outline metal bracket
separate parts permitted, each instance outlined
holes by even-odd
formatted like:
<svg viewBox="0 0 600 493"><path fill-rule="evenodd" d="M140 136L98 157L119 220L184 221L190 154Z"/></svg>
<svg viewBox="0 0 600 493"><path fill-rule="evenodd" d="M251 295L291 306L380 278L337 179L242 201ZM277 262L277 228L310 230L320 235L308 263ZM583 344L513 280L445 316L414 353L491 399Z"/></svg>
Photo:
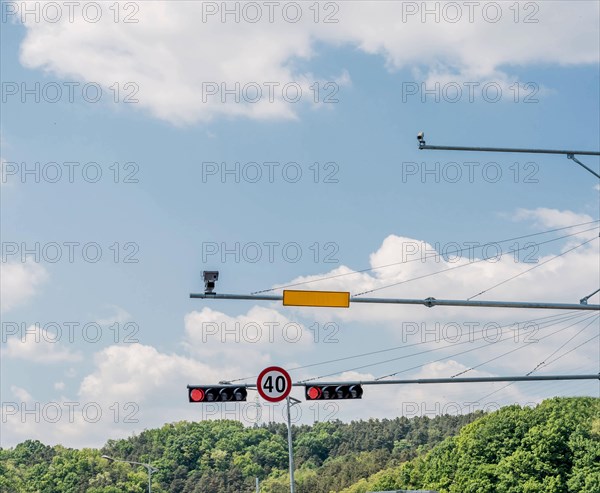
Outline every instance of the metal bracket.
<svg viewBox="0 0 600 493"><path fill-rule="evenodd" d="M600 289L599 289L590 294L591 295L586 296L580 300L580 304L585 305L589 304L588 303L588 299L593 296L597 293L600 292Z"/></svg>
<svg viewBox="0 0 600 493"><path fill-rule="evenodd" d="M593 174L598 178L600 178L600 175L577 159L574 154L570 153L571 154L567 154L567 158L574 161L588 171Z"/></svg>

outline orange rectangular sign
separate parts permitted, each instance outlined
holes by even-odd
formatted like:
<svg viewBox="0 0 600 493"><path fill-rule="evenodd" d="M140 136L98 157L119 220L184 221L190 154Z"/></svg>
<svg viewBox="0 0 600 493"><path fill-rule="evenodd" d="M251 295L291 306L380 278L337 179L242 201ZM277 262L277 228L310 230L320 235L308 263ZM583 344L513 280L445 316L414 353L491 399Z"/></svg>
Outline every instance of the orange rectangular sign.
<svg viewBox="0 0 600 493"><path fill-rule="evenodd" d="M324 307L341 307L348 308L350 304L350 292L320 291L310 291L288 290L283 290L283 306L290 306Z"/></svg>

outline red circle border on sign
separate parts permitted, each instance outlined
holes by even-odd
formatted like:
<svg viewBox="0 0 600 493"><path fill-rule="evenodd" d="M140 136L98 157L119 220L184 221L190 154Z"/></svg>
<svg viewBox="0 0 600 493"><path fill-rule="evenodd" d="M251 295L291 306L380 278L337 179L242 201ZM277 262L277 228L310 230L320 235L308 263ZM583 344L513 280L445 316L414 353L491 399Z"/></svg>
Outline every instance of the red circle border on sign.
<svg viewBox="0 0 600 493"><path fill-rule="evenodd" d="M284 369L280 367L276 366L272 366L266 368L262 370L257 379L257 389L260 396L264 399L270 402L278 402L282 401L288 397L291 392L292 388L292 383L291 378L288 372ZM266 395L263 391L260 384L262 379L266 373L271 371L277 371L281 373L286 380L288 385L287 390L281 397L277 398L273 398Z"/></svg>

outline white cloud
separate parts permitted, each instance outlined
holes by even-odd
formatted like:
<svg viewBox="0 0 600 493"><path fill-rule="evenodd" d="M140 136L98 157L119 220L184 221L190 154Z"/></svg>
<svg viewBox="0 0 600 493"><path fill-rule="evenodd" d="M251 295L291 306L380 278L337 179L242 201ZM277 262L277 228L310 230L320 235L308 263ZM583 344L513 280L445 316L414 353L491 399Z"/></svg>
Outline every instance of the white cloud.
<svg viewBox="0 0 600 493"><path fill-rule="evenodd" d="M27 67L45 70L62 78L101 84L110 94L109 86L134 82L139 88L139 105L157 117L178 124L188 124L223 116L262 119L297 118L299 105L284 101L280 87L289 82L297 82L302 87L304 104L313 100L312 83L336 80L343 85L350 81L347 73L314 75L299 67L298 61L307 61L318 55L319 46L353 47L370 54L383 56L390 71L410 66L414 73L431 83L435 81L477 82L495 80L504 86L508 83L507 67L534 64L572 65L598 63L598 2L556 2L508 4L500 2L500 19L489 2L474 8L472 19L467 4L453 1L462 11L454 12L443 2L428 2L427 9L440 8L438 20L434 15L422 16L425 2L340 2L331 4L337 13L320 3L319 21L315 23L315 8L301 2L302 18L294 23L286 21L279 7L270 23L268 9L262 2L263 17L258 23L246 22L255 14L245 10L245 2L233 2L227 6L240 8L240 23L230 14L223 23L220 15L206 15L206 8L221 8L224 2L140 2L135 24L114 21L114 13L105 4L101 20L94 24L82 20L80 12L76 12L76 22L69 22L67 14L56 23L33 22L32 17L24 19L27 33L21 47L21 61ZM255 94L242 96L242 103L222 103L219 97L203 96L203 82L229 85L256 83L263 89L263 97L256 103L247 102ZM272 102L268 101L266 82L280 83ZM39 2L19 2L23 4L44 4Z"/></svg>
<svg viewBox="0 0 600 493"><path fill-rule="evenodd" d="M7 312L15 307L28 301L31 297L35 295L37 289L48 277L47 271L43 266L33 263L9 263L4 263L0 266L1 274L0 278L1 308L1 312Z"/></svg>
<svg viewBox="0 0 600 493"><path fill-rule="evenodd" d="M423 299L431 296L440 299L464 299L550 259L556 254L537 256L526 263L512 254L506 254L499 258L495 254L508 252L512 246L504 244L489 250L487 257L483 257L481 249L463 252L446 260L440 255L435 255L436 247L421 240L390 235L383 242L380 248L369 257L373 271L340 277L334 277L352 271L342 266L325 275L300 277L292 280L289 284L323 280L306 284L306 288L349 291L354 294L366 292L365 297L408 298ZM579 301L583 279L589 279L591 283L600 276L597 258L597 246L593 242L498 287L479 299L534 301L538 300L570 302ZM342 320L380 321L393 322L398 318L398 306L378 305L376 311L367 304L353 304L351 310L331 311L331 315ZM435 307L433 313L422 307L409 305L401 308L404 320L418 321L435 319L438 315L452 319L459 317L467 318L474 308L448 307ZM507 310L490 310L484 313L497 313L501 321ZM585 221L587 216L576 216L575 223ZM451 246L445 253L456 251L456 246ZM438 250L445 250L444 245L439 245ZM311 313L306 308L302 313Z"/></svg>
<svg viewBox="0 0 600 493"><path fill-rule="evenodd" d="M576 224L590 223L596 219L588 215L566 210L562 211L557 209L539 207L535 209L518 209L513 217L517 220L533 220L536 225L552 228L558 228L570 226Z"/></svg>
<svg viewBox="0 0 600 493"><path fill-rule="evenodd" d="M162 353L153 347L139 344L109 346L94 356L94 369L81 382L76 396L55 395L51 398L41 399L23 389L12 390L19 402L4 402L3 446L16 443L27 438L36 438L50 444L59 443L71 446L102 446L109 437L121 437L152 427L159 427L166 421L177 421L183 419L196 419L201 406L193 406L188 403L186 385L196 383L216 383L222 374L222 368L217 368L180 355ZM29 403L26 409L37 410L28 414L23 413L23 402ZM65 388L60 381L56 386L59 391Z"/></svg>
<svg viewBox="0 0 600 493"><path fill-rule="evenodd" d="M303 344L309 344L311 339L309 331L299 323L282 314L276 310L259 306L255 306L250 308L246 314L233 317L206 307L199 312L194 311L185 316L186 335L190 350L197 351L202 354L207 353L215 348L211 347L207 350L202 347L215 341L220 344L231 342L238 344L251 344L266 345L286 343Z"/></svg>
<svg viewBox="0 0 600 493"><path fill-rule="evenodd" d="M111 326L115 324L123 324L131 319L131 315L127 311L122 308L118 306L110 306L115 312L115 314L106 318L97 319L97 323L102 326Z"/></svg>
<svg viewBox="0 0 600 493"><path fill-rule="evenodd" d="M514 216L515 220L531 220L535 226L554 229L567 228L572 225L581 224L583 225L573 228L565 229L554 234L562 236L573 235L566 238L562 251L572 248L586 240L592 240L598 237L598 223L590 224L597 219L585 214L572 212L574 211L553 209L541 207L534 209L518 209ZM539 237L538 241L545 241L551 237Z"/></svg>
<svg viewBox="0 0 600 493"><path fill-rule="evenodd" d="M48 364L68 362L76 362L82 360L82 355L69 349L64 347L60 340L62 335L55 332L36 325L31 325L19 336L8 337L5 345L2 349L2 355L7 358L22 359L28 362Z"/></svg>
<svg viewBox="0 0 600 493"><path fill-rule="evenodd" d="M217 370L195 360L174 354L163 354L153 347L139 344L111 346L94 355L95 370L84 378L79 389L79 396L84 399L106 402L119 401L134 401L139 404L153 401L158 394L164 400L167 395L180 394L185 396L185 386L197 380L216 382L220 376Z"/></svg>
<svg viewBox="0 0 600 493"><path fill-rule="evenodd" d="M315 335L308 327L274 309L254 305L246 314L233 317L206 307L199 312L195 310L185 316L185 337L183 345L187 352L200 360L220 367L223 361L229 361L226 374L221 374L220 379L243 377L255 374L258 367L276 363L275 357L288 361L300 358L302 353L310 353Z"/></svg>
<svg viewBox="0 0 600 493"><path fill-rule="evenodd" d="M594 372L598 362L598 345L595 341L565 354L593 335L598 321L580 311L577 319L562 312L411 306L353 305L347 310L328 311L331 320L345 321L344 336L356 327L366 345L350 352L338 344L324 350L314 343L306 320L324 320L323 310L253 306L245 313L233 316L207 307L185 315L185 332L181 342L182 354L164 352L154 347L140 344L114 345L95 353L92 369L83 376L72 368L65 375L80 378L77 396L57 396L48 400L62 405L63 418L56 423L27 421L24 425L16 407L9 408L6 445L34 437L49 443L62 443L69 446L100 446L109 438L121 437L168 422L186 419L239 419L247 425L261 405L262 421L283 420L283 408L254 401L255 391L250 391L247 404L209 408L189 404L185 385L256 375L266 365L278 364L287 368L344 357L374 349L367 344L376 339L378 354L305 368L293 372L294 381L329 374L324 380L369 380L396 372L395 378L449 377L460 373L470 376L521 375L566 353L556 362L539 368L535 374ZM572 395L589 392L593 383L569 382L562 384L487 384L365 386L362 400L341 403L329 402L297 406L303 423L316 419L355 419L366 416L385 417L466 413L478 409L492 410L505 404L538 402L549 395ZM584 293L585 281L599 278L596 246L585 246L491 292L488 299L576 302ZM439 258L423 263L420 254L431 255L435 247L418 239L389 235L369 258L374 270L307 285L315 289L347 289L358 292L467 263L468 257L452 263ZM411 297L463 298L532 266L510 258L496 262L483 262L377 292L382 297ZM523 219L535 219L546 227L587 221L587 216L568 211L521 212ZM459 341L436 342L423 336L421 323L433 334L443 335L445 325L456 324L465 329L467 323L474 323L474 332ZM502 328L503 339L494 343L494 330L481 340L484 323L508 324L552 316L528 329ZM294 323L303 329L297 343L287 341L281 328ZM34 351L39 358L42 346L24 348L10 343L8 351ZM17 400L31 402L35 393L21 388ZM67 419L67 402L77 402L73 419ZM407 321L420 331L406 340ZM342 265L324 276L353 272ZM60 380L53 387L61 394L67 386ZM292 395L301 399L304 390L295 386ZM412 257L415 261L383 267ZM102 417L96 421L94 411L102 411ZM525 335L536 342L525 343ZM312 280L308 277L291 281Z"/></svg>
<svg viewBox="0 0 600 493"><path fill-rule="evenodd" d="M20 387L13 385L10 388L10 389L13 395L22 402L31 402L33 399L30 393L26 390Z"/></svg>
<svg viewBox="0 0 600 493"><path fill-rule="evenodd" d="M376 377L369 373L362 373L354 371L345 371L340 374L340 381L353 381L372 380Z"/></svg>
<svg viewBox="0 0 600 493"><path fill-rule="evenodd" d="M432 296L439 299L465 299L485 290L484 294L474 299L577 303L587 289L587 285L600 277L600 266L598 262L598 245L593 242L554 259L558 245L551 254L539 255L535 264L516 261L513 254L468 265L469 261L482 259L481 250L463 252L462 256L451 261L437 255L434 246L421 240L390 235L370 257L371 272L362 272L349 276L339 276L353 271L343 266L320 276L309 276L291 280L289 284L324 279L297 288L351 291L359 293L387 286L391 287L369 293L364 297L403 298L422 299ZM521 374L531 370L588 323L585 312L580 312L580 321L561 318L564 312L484 308L450 307L434 307L430 309L419 305L374 305L353 303L349 310L328 311L333 320L364 323L366 330L378 330L389 348L423 342L423 348L408 349L408 353L423 349L447 349L397 364L401 369L409 368L416 363L441 358L440 365L458 351L476 349L458 358L461 364L475 365L515 349L514 353L501 357L485 366L499 372ZM591 342L539 371L544 372L569 372L577 363L592 369L598 357L598 345ZM589 216L568 211L540 209L535 211L520 211L521 218L534 218L546 227L558 227L592 220ZM589 327L557 354L562 354L593 335ZM396 358L400 350L382 355L379 361ZM297 309L298 314L315 315L318 309ZM544 337L560 329L559 333L529 345L525 341ZM487 290L538 265L539 267L492 289ZM494 342L496 329L503 338ZM382 365L369 367L369 371L378 371ZM524 324L531 319L533 323L526 329ZM503 249L514 248L504 243ZM586 235L597 236L597 231Z"/></svg>
<svg viewBox="0 0 600 493"><path fill-rule="evenodd" d="M510 403L525 403L540 400L536 397L524 394L517 386L510 386L503 393L487 399L479 400L484 396L504 387L507 383L470 383L468 384L410 384L405 387L410 394L409 398L405 397L400 401L402 407L408 414L432 416L443 414L463 414L475 410L483 410L485 406L496 407ZM450 358L448 361L432 363L424 366L420 371L411 377L416 379L429 378L444 378L468 369L466 366ZM496 376L488 372L474 370L469 373L469 377L477 377Z"/></svg>

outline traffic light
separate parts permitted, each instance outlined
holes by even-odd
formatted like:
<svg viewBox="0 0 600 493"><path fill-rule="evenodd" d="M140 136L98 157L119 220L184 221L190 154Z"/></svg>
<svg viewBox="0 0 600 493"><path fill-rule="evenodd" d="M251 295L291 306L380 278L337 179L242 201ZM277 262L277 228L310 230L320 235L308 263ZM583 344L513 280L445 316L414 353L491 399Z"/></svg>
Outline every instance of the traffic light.
<svg viewBox="0 0 600 493"><path fill-rule="evenodd" d="M321 400L344 399L361 399L363 392L361 385L357 384L353 384L351 385L331 385L321 386L317 385L309 386L305 386L305 395L307 400Z"/></svg>
<svg viewBox="0 0 600 493"><path fill-rule="evenodd" d="M197 403L216 402L228 402L233 401L235 402L246 401L247 393L247 389L244 387L226 386L188 386L188 392L189 402Z"/></svg>

